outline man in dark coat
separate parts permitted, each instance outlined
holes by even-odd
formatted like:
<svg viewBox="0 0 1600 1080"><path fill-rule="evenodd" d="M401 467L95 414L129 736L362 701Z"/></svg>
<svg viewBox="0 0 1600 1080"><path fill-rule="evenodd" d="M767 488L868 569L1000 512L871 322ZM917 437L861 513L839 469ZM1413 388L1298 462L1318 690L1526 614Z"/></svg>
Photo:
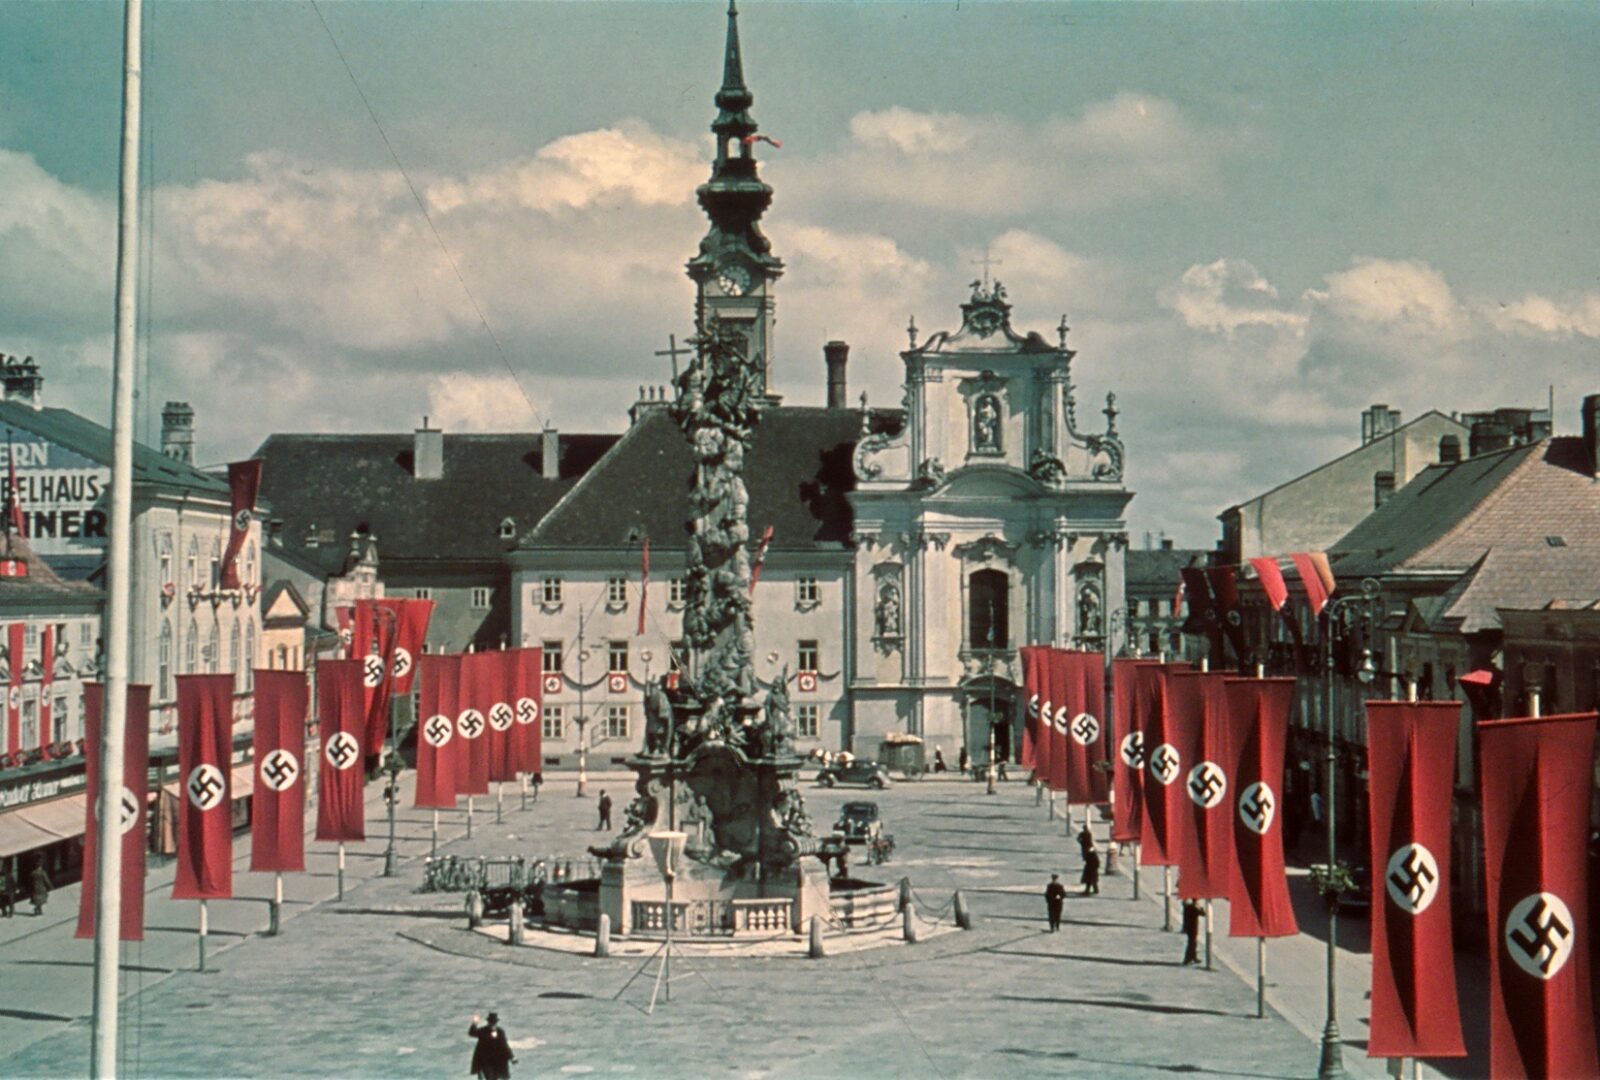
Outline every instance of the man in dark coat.
<svg viewBox="0 0 1600 1080"><path fill-rule="evenodd" d="M1066 896L1066 891L1059 879L1059 874L1052 874L1050 882L1044 891L1044 895L1047 906L1047 913L1050 932L1057 932L1060 925L1064 900Z"/></svg>
<svg viewBox="0 0 1600 1080"><path fill-rule="evenodd" d="M603 789L599 794L598 807L598 817L597 832L612 829L611 821L612 799Z"/></svg>
<svg viewBox="0 0 1600 1080"><path fill-rule="evenodd" d="M14 914L14 910L16 895L15 884L9 867L0 867L0 916L11 918Z"/></svg>
<svg viewBox="0 0 1600 1080"><path fill-rule="evenodd" d="M477 1040L471 1063L470 1073L482 1080L509 1080L510 1074L509 1066L517 1061L511 1051L504 1031L500 1027L497 1013L489 1012L486 1024L480 1025L480 1018L475 1014L469 1027L469 1035Z"/></svg>
<svg viewBox="0 0 1600 1080"><path fill-rule="evenodd" d="M1200 901L1190 899L1183 902L1182 927L1186 940L1186 948L1183 964L1186 965L1199 963L1198 948L1198 941L1202 916Z"/></svg>
<svg viewBox="0 0 1600 1080"><path fill-rule="evenodd" d="M1098 895L1098 881L1100 869L1100 855L1094 847L1090 846L1084 853L1084 866L1080 880L1084 887L1084 895Z"/></svg>
<svg viewBox="0 0 1600 1080"><path fill-rule="evenodd" d="M1090 852L1094 850L1094 841L1092 833L1089 826L1086 821L1084 826L1078 833L1076 838L1079 844L1081 854L1086 860Z"/></svg>
<svg viewBox="0 0 1600 1080"><path fill-rule="evenodd" d="M29 878L30 900L33 907L33 915L37 916L42 914L52 886L51 880L41 861L35 864Z"/></svg>

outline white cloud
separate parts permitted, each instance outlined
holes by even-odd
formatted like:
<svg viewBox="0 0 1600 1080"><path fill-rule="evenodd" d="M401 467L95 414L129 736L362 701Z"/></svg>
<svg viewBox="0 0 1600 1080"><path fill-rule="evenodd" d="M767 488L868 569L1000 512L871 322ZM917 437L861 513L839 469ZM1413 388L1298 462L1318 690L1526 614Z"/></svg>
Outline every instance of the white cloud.
<svg viewBox="0 0 1600 1080"><path fill-rule="evenodd" d="M1541 335L1561 339L1577 336L1600 338L1600 294L1590 293L1580 294L1567 301L1560 301L1530 292L1520 300L1507 304L1500 304L1489 308L1489 317L1499 329L1510 332Z"/></svg>
<svg viewBox="0 0 1600 1080"><path fill-rule="evenodd" d="M87 320L97 316L110 327L116 216L108 204L84 192L64 184L43 170L31 155L0 149L0 295L7 317L6 329L14 334L24 327L38 327L60 319Z"/></svg>
<svg viewBox="0 0 1600 1080"><path fill-rule="evenodd" d="M976 139L980 128L980 122L958 114L917 112L898 105L884 111L863 111L850 120L850 131L853 139L864 146L885 145L905 154L951 153L968 149Z"/></svg>
<svg viewBox="0 0 1600 1080"><path fill-rule="evenodd" d="M1325 276L1326 289L1308 290L1305 297L1342 319L1410 330L1432 335L1458 336L1466 331L1469 314L1456 298L1441 274L1427 263L1413 259L1363 258L1354 259L1351 268Z"/></svg>
<svg viewBox="0 0 1600 1080"><path fill-rule="evenodd" d="M428 414L433 425L450 431L471 432L527 431L534 426L530 419L530 408L515 380L507 375L480 376L463 373L450 373L434 377L427 388Z"/></svg>
<svg viewBox="0 0 1600 1080"><path fill-rule="evenodd" d="M1298 333L1305 329L1307 314L1279 304L1277 289L1246 260L1222 258L1208 264L1195 264L1185 271L1176 287L1164 291L1162 298L1190 328L1230 335L1243 327L1281 328Z"/></svg>

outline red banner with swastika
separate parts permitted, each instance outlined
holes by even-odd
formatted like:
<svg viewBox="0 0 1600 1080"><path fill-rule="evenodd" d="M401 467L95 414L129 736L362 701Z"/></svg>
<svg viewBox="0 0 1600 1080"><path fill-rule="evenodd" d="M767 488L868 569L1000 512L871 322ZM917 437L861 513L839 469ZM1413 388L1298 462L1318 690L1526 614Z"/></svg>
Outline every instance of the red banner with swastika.
<svg viewBox="0 0 1600 1080"><path fill-rule="evenodd" d="M1064 721L1059 741L1064 751L1066 788L1070 802L1079 804L1102 803L1109 798L1109 773L1096 765L1106 759L1106 729L1104 681L1104 656L1097 652L1063 651L1058 654L1064 671L1064 699L1057 704Z"/></svg>
<svg viewBox="0 0 1600 1080"><path fill-rule="evenodd" d="M487 793L490 769L490 732L488 712L493 703L493 682L494 674L493 653L469 653L461 655L457 705L457 737L463 741L457 752L457 789L458 794L477 795Z"/></svg>
<svg viewBox="0 0 1600 1080"><path fill-rule="evenodd" d="M452 808L456 805L458 771L457 756L465 743L456 734L457 699L461 660L459 655L428 654L421 657L419 665L420 693L417 746L415 806L419 808L442 809Z"/></svg>
<svg viewBox="0 0 1600 1080"><path fill-rule="evenodd" d="M364 754L362 740L367 729L366 692L363 682L363 660L319 660L317 667L317 708L321 739L319 769L319 800L316 839L322 841L352 841L365 839L364 818Z"/></svg>
<svg viewBox="0 0 1600 1080"><path fill-rule="evenodd" d="M1140 840L1143 818L1143 790L1145 753L1139 720L1143 706L1138 669L1154 665L1157 661L1117 659L1113 661L1114 718L1110 751L1113 768L1113 811L1112 840L1120 843Z"/></svg>
<svg viewBox="0 0 1600 1080"><path fill-rule="evenodd" d="M1173 679L1178 668L1160 664L1137 668L1135 676L1139 713L1137 717L1145 761L1145 769L1142 786L1143 800L1139 860L1142 865L1162 866L1175 865L1177 845L1169 808L1183 792L1179 779L1181 760L1178 750L1170 741L1168 716Z"/></svg>
<svg viewBox="0 0 1600 1080"><path fill-rule="evenodd" d="M261 872L304 872L304 830L306 775L304 757L309 700L307 677L303 671L257 669L254 673L254 713L253 760L255 771L252 805L252 844L250 870Z"/></svg>
<svg viewBox="0 0 1600 1080"><path fill-rule="evenodd" d="M1451 884L1451 826L1456 753L1461 705L1457 702L1372 702L1367 702L1370 822L1370 863L1373 877L1369 1056L1427 1058L1465 1055L1454 963Z"/></svg>
<svg viewBox="0 0 1600 1080"><path fill-rule="evenodd" d="M120 941L142 941L146 868L150 687L130 685L127 689L122 794L113 811L121 841L120 910ZM102 684L88 682L84 687L84 711L86 771L85 828L79 913L75 937L92 939L95 935L95 900L99 836L97 804L99 798L101 738L105 702Z"/></svg>
<svg viewBox="0 0 1600 1080"><path fill-rule="evenodd" d="M172 895L174 899L202 899L225 898L232 896L232 797L231 768L233 675L229 674L177 675L179 766L177 864Z"/></svg>
<svg viewBox="0 0 1600 1080"><path fill-rule="evenodd" d="M487 738L489 780L495 782L516 780L518 759L514 745L517 737L516 710L518 665L516 654L509 649L479 654L484 670L483 675L487 706L484 710L489 726Z"/></svg>
<svg viewBox="0 0 1600 1080"><path fill-rule="evenodd" d="M380 755L389 736L391 691L392 682L389 676L398 629L397 611L380 606L381 602L376 600L358 600L355 605L354 620L354 635L351 656L362 663L364 713L366 720L362 743L366 757L372 759Z"/></svg>
<svg viewBox="0 0 1600 1080"><path fill-rule="evenodd" d="M1066 723L1069 716L1067 702L1068 689L1067 684L1068 671L1063 650L1052 648L1045 653L1045 675L1049 712L1042 711L1042 718L1046 720L1046 737L1049 784L1053 791L1067 791L1068 766L1065 742Z"/></svg>
<svg viewBox="0 0 1600 1080"><path fill-rule="evenodd" d="M523 774L542 772L542 648L515 649L515 692L516 732L513 742L513 754L516 771Z"/></svg>
<svg viewBox="0 0 1600 1080"><path fill-rule="evenodd" d="M224 590L238 590L242 584L238 568L239 556L247 539L253 516L262 473L263 461L258 458L246 461L230 463L228 469L231 511L229 536L219 572L219 587Z"/></svg>
<svg viewBox="0 0 1600 1080"><path fill-rule="evenodd" d="M1588 844L1596 713L1478 722L1490 957L1490 1073L1496 1077L1572 1077L1600 1075L1592 1006L1589 933Z"/></svg>
<svg viewBox="0 0 1600 1080"><path fill-rule="evenodd" d="M1190 736L1195 739L1193 754L1185 758L1191 763L1183 775L1185 807L1192 820L1191 844L1188 862L1180 861L1179 897L1203 899L1226 898L1233 859L1233 782L1227 767L1232 758L1224 675L1217 673L1199 673L1180 677L1180 682L1192 681L1198 685L1198 703L1185 702L1189 713L1180 716L1180 724L1193 724L1199 729Z"/></svg>
<svg viewBox="0 0 1600 1080"><path fill-rule="evenodd" d="M1228 775L1232 788L1224 802L1231 823L1233 855L1227 884L1230 907L1230 936L1271 937L1295 935L1298 929L1288 890L1283 850L1283 777L1288 725L1297 681L1292 678L1260 679L1225 679L1226 721L1230 730Z"/></svg>
<svg viewBox="0 0 1600 1080"><path fill-rule="evenodd" d="M1023 674L1024 720L1019 760L1023 767L1035 771L1037 777L1039 770L1040 708L1041 701L1040 658L1041 646L1023 646L1019 651Z"/></svg>
<svg viewBox="0 0 1600 1080"><path fill-rule="evenodd" d="M431 599L401 599L383 599L376 602L380 609L392 613L394 633L389 670L389 689L391 696L402 697L411 693L416 676L418 660L422 656L435 603Z"/></svg>

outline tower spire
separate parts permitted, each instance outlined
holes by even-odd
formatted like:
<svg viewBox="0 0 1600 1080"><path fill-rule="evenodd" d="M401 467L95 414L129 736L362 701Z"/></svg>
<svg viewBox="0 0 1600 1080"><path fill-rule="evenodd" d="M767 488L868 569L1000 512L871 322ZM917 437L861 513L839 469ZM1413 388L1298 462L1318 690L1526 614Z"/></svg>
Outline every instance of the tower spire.
<svg viewBox="0 0 1600 1080"><path fill-rule="evenodd" d="M728 7L723 82L713 101L720 111L712 129L718 134L740 138L756 131L756 124L747 111L753 102L753 96L744 81L737 20L738 16L735 0L731 0Z"/></svg>

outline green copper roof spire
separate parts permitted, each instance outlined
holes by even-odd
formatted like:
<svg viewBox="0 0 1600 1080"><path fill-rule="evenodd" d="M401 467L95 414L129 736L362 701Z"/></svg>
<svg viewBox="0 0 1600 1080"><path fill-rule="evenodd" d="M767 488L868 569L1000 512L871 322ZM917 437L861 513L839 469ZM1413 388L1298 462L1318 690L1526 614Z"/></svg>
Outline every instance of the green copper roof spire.
<svg viewBox="0 0 1600 1080"><path fill-rule="evenodd" d="M728 9L723 84L713 100L720 111L712 129L718 133L742 137L755 131L756 124L746 111L753 102L753 96L744 81L737 23L738 13L734 0L730 0Z"/></svg>

